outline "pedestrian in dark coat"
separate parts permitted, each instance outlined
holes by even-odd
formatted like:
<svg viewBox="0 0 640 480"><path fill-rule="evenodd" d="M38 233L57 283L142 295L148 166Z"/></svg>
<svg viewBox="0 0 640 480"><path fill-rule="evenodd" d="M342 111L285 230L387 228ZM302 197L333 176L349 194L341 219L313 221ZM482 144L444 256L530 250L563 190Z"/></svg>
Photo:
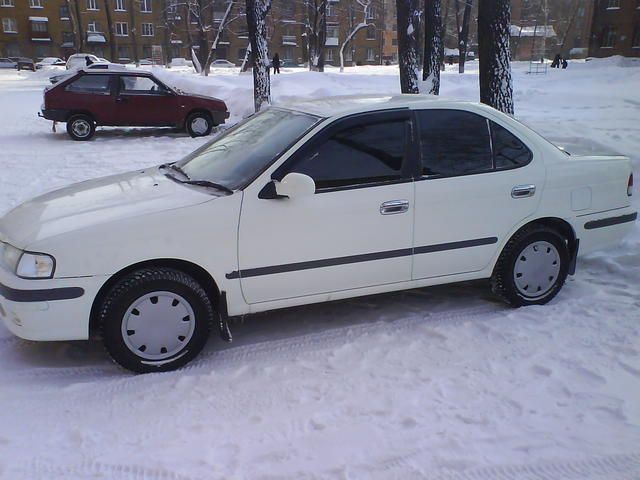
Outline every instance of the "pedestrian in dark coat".
<svg viewBox="0 0 640 480"><path fill-rule="evenodd" d="M560 54L556 54L552 62L551 67L552 68L560 68L561 59L561 55Z"/></svg>
<svg viewBox="0 0 640 480"><path fill-rule="evenodd" d="M566 69L568 65L568 63L566 59L564 57L561 62L562 64L562 69Z"/></svg>
<svg viewBox="0 0 640 480"><path fill-rule="evenodd" d="M275 54L272 61L274 70L274 74L279 74L280 72L280 64L281 64L279 55L280 54L276 53Z"/></svg>

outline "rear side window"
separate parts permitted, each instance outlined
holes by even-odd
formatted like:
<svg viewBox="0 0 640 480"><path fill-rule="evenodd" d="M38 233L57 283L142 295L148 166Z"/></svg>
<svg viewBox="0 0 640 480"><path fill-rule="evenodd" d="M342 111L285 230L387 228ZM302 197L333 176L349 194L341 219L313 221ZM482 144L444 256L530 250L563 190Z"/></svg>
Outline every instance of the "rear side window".
<svg viewBox="0 0 640 480"><path fill-rule="evenodd" d="M490 120L492 135L492 141L495 164L495 169L507 169L526 165L532 160L532 152L516 137L503 127Z"/></svg>
<svg viewBox="0 0 640 480"><path fill-rule="evenodd" d="M406 137L406 122L400 120L360 125L338 131L329 138L309 151L295 165L291 171L305 174L314 179L317 189L326 189L396 180L402 178L401 170L405 155Z"/></svg>
<svg viewBox="0 0 640 480"><path fill-rule="evenodd" d="M483 117L466 111L433 109L418 112L423 168L422 175L435 176L453 176L485 172L493 169L490 134L487 120Z"/></svg>
<svg viewBox="0 0 640 480"><path fill-rule="evenodd" d="M65 87L65 91L88 93L109 93L109 75L85 75L82 76Z"/></svg>

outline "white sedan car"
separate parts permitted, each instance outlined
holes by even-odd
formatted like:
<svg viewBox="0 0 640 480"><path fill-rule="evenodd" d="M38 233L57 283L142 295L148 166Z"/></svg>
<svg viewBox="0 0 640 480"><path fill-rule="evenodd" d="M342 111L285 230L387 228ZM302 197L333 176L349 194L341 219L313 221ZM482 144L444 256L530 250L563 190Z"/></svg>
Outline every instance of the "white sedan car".
<svg viewBox="0 0 640 480"><path fill-rule="evenodd" d="M254 115L176 163L79 183L28 201L1 218L0 316L15 335L32 340L73 340L99 336L117 363L136 372L171 370L186 363L201 351L214 324L230 340L227 318L274 309L446 283L490 278L494 293L515 307L549 302L575 270L577 255L616 244L632 227L637 214L631 207L632 171L628 157L572 157L510 117L483 105L426 99L420 96L341 97L270 109Z"/></svg>

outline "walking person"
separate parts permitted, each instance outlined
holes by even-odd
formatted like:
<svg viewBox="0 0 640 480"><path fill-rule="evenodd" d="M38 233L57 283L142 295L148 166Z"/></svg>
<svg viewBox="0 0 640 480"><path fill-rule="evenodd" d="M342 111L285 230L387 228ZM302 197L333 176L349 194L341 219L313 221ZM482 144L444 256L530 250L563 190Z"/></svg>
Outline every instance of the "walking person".
<svg viewBox="0 0 640 480"><path fill-rule="evenodd" d="M280 74L280 63L281 65L279 54L276 52L273 58L272 65L273 63L274 74Z"/></svg>

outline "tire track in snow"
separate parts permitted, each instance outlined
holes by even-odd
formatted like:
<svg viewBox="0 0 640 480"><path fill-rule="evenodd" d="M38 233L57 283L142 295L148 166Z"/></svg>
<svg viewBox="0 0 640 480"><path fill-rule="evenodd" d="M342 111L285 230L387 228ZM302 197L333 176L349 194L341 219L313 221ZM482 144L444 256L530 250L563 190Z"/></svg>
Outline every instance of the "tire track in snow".
<svg viewBox="0 0 640 480"><path fill-rule="evenodd" d="M106 362L104 366L84 366L56 368L40 367L15 371L0 372L0 381L35 379L78 378L79 382L86 382L83 387L97 387L97 391L83 392L75 392L81 395L103 395L108 392L116 392L131 386L147 383L156 383L158 375L167 376L172 375L181 376L202 370L206 367L214 367L218 372L222 369L239 366L248 359L273 358L286 359L300 352L313 356L321 355L322 350L354 341L364 335L380 333L391 330L395 332L410 330L425 322L456 322L482 318L491 314L504 315L511 311L511 308L491 305L468 308L423 315L410 314L398 320L379 320L375 322L344 326L297 336L265 341L217 350L206 351L186 366L175 372L140 375L130 375L112 363ZM111 384L102 385L95 383L101 380L112 381ZM59 384L54 384L54 388L59 388Z"/></svg>
<svg viewBox="0 0 640 480"><path fill-rule="evenodd" d="M410 465L409 460L424 453L426 449L388 462L384 465L375 465L368 467L374 478L418 478L430 480L611 480L636 480L640 475L640 454L624 454L595 458L581 461L554 462L519 465L502 465L474 468L461 471L430 475L421 473L419 469ZM70 465L61 465L44 460L36 459L14 470L15 478L41 479L54 480L60 478L65 480L99 478L109 478L115 480L193 480L206 478L184 475L162 468L151 468L138 465L116 464L89 461ZM317 478L329 478L324 473L316 472ZM207 479L216 478L207 475Z"/></svg>

